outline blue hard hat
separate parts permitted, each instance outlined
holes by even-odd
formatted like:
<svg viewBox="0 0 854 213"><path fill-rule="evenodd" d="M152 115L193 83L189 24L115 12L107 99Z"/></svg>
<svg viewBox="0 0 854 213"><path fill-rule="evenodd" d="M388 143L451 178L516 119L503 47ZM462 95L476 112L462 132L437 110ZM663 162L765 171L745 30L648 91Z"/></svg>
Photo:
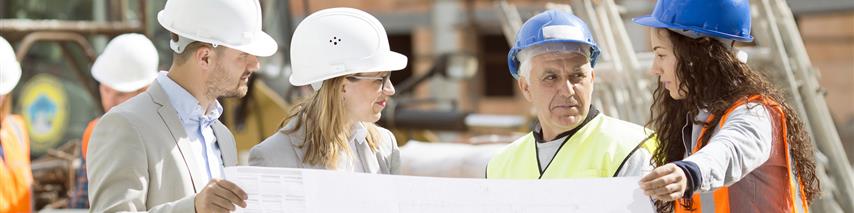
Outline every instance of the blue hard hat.
<svg viewBox="0 0 854 213"><path fill-rule="evenodd" d="M591 66L594 66L599 55L600 51L597 45L593 39L592 34L586 24L579 18L571 14L552 9L536 15L525 22L521 27L516 36L515 44L508 54L508 60L509 70L512 76L518 79L518 70L521 62L517 59L517 54L524 49L530 47L542 44L562 42L583 44L589 46L590 60Z"/></svg>
<svg viewBox="0 0 854 213"><path fill-rule="evenodd" d="M633 19L635 23L646 26L658 28L666 28L678 30L687 30L707 36L746 42L752 41L754 37L750 36L751 20L749 0L659 0L656 4L654 9L651 15L638 17Z"/></svg>

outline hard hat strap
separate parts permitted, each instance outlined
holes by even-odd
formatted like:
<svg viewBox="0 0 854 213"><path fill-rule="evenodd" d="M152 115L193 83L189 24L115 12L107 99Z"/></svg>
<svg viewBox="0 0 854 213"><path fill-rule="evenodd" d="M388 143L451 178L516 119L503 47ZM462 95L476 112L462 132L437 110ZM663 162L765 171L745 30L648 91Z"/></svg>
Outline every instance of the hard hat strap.
<svg viewBox="0 0 854 213"><path fill-rule="evenodd" d="M183 53L183 52L190 43L194 42L194 40L178 35L178 41L177 41L170 39L170 48L175 52L179 54Z"/></svg>
<svg viewBox="0 0 854 213"><path fill-rule="evenodd" d="M310 84L314 91L319 91L321 88L324 81L317 81L319 82L315 82Z"/></svg>
<svg viewBox="0 0 854 213"><path fill-rule="evenodd" d="M170 48L175 52L179 54L183 53L183 52L190 43L197 41L192 39L185 37L176 34L178 38L178 41L172 40L170 38ZM216 48L220 45L211 43L212 47Z"/></svg>

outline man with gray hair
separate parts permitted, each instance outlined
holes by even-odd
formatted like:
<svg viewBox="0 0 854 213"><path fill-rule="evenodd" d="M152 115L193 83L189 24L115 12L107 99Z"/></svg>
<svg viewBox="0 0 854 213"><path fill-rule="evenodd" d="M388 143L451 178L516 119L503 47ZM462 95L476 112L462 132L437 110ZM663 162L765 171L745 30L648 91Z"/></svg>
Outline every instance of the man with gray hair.
<svg viewBox="0 0 854 213"><path fill-rule="evenodd" d="M532 132L518 139L495 155L487 166L487 178L496 179L595 178L599 177L640 176L652 170L650 161L655 145L651 132L638 125L606 116L591 105L591 101L595 74L593 69L600 52L585 23L573 15L555 10L549 10L533 17L524 23L516 37L516 43L508 55L510 71L523 95L535 108L539 122Z"/></svg>

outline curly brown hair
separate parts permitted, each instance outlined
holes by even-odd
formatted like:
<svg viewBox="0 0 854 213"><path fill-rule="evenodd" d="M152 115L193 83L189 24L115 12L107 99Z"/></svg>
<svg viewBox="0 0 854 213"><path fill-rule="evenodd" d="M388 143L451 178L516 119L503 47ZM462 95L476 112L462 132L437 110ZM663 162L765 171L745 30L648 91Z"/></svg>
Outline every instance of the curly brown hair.
<svg viewBox="0 0 854 213"><path fill-rule="evenodd" d="M682 84L680 89L687 97L682 100L674 100L660 82L653 93L653 103L650 109L651 119L646 125L656 131L660 143L652 158L653 164L659 166L683 159L688 149L683 142L681 128L696 116L701 108L709 111L715 117L711 122L693 121L693 124L701 124L707 127L713 127L719 123L722 116L731 105L740 99L755 95L759 95L780 105L785 115L787 141L795 162L794 169L803 185L803 191L808 201L813 201L820 193L820 184L815 172L814 148L808 137L803 123L792 108L785 102L781 92L777 89L761 74L753 70L746 64L739 61L729 48L719 41L708 37L692 38L664 29L657 29L653 36L661 36L670 40L677 62L675 74ZM656 206L659 211L672 212L673 202L657 202ZM686 208L693 209L692 199L685 199L683 203ZM704 134L702 142L707 145L713 134Z"/></svg>

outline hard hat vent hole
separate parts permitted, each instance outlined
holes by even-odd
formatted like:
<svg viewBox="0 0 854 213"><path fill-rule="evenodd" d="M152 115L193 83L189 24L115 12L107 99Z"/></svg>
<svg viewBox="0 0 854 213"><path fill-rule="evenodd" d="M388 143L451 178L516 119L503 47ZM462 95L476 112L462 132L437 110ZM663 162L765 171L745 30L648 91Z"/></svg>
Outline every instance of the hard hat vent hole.
<svg viewBox="0 0 854 213"><path fill-rule="evenodd" d="M329 43L333 43L332 44L337 46L339 42L343 41L342 40L341 38L337 38L337 36L329 40Z"/></svg>

